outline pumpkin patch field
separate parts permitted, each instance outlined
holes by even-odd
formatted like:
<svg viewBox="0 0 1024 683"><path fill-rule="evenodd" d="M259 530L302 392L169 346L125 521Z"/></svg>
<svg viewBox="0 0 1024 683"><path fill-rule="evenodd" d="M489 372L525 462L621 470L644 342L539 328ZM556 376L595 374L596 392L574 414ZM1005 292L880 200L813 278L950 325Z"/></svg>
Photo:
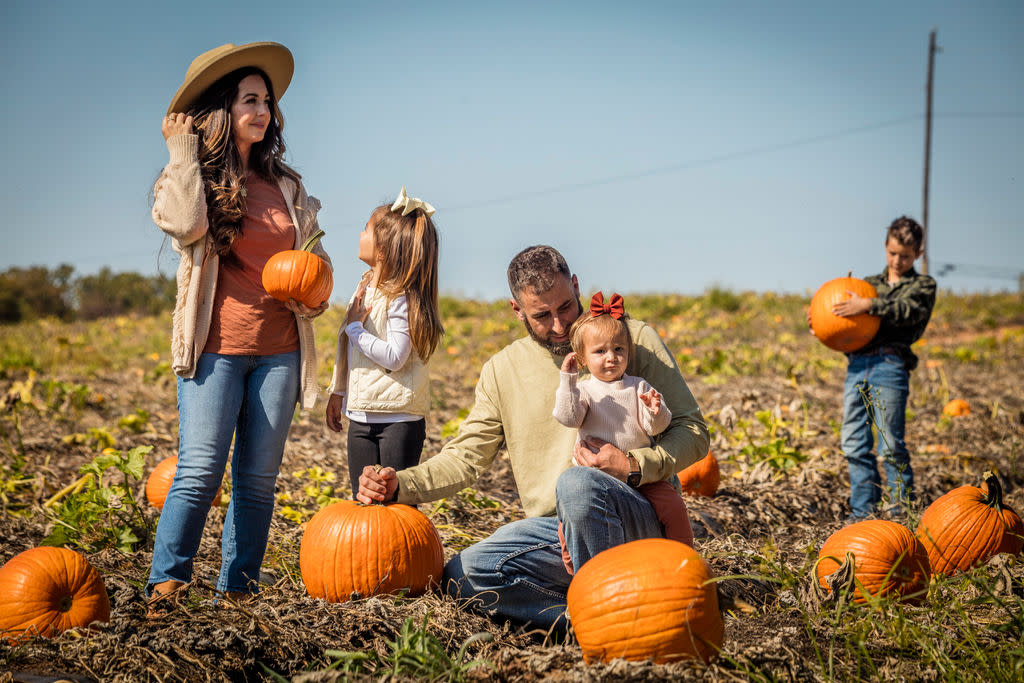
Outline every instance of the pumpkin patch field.
<svg viewBox="0 0 1024 683"><path fill-rule="evenodd" d="M178 454L175 382L169 359L170 314L67 323L49 319L0 327L0 683L44 677L86 681L298 681L387 680L1024 681L1024 556L1020 555L1024 490L1024 305L1016 294L939 295L932 320L914 350L921 362L911 376L906 435L918 498L907 511L887 511L868 521L848 521L849 478L839 442L846 358L808 333L809 296L735 293L716 288L699 295L626 295L627 311L658 329L703 411L712 436L709 457L681 476L695 539L692 549L664 539L593 559L575 573L569 599L570 618L580 629L565 637L496 622L436 591L438 568L456 553L523 515L508 459L501 454L473 487L416 508L367 510L350 503L345 438L324 426L324 399L311 412L296 411L285 451L259 597L243 601L215 593L221 534L231 490L230 475L212 504L194 566L195 581L148 617L144 594L159 511L148 500L163 500L146 481L158 464ZM423 458L428 458L456 433L472 402L479 369L488 357L525 332L506 303L443 298L444 337L431 361L431 405ZM321 385L329 383L342 304L315 320ZM401 554L402 561L382 566L380 558Z"/></svg>

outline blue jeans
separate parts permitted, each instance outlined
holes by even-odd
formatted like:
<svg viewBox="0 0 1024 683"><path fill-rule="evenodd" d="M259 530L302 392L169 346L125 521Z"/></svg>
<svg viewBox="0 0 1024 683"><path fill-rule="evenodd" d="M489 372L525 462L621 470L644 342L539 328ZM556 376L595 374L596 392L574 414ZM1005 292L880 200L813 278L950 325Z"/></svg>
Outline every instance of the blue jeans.
<svg viewBox="0 0 1024 683"><path fill-rule="evenodd" d="M222 539L222 566L216 589L223 591L256 592L273 510L276 480L299 393L300 375L300 351L264 356L246 356L203 353L198 360L195 376L189 379L178 378L177 393L179 416L179 462L158 523L147 593L153 585L168 580L187 582L192 578L192 561L197 551L211 504L223 477L234 435L231 500L227 510Z"/></svg>
<svg viewBox="0 0 1024 683"><path fill-rule="evenodd" d="M850 356L844 391L844 416L841 434L842 448L848 463L851 486L850 504L853 517L864 517L873 513L882 496L882 486L877 460L881 460L885 468L890 506L904 506L913 499L913 476L909 454L904 441L906 406L909 388L909 374L900 356L891 354L876 355ZM874 444L873 423L878 437L878 459L871 453Z"/></svg>
<svg viewBox="0 0 1024 683"><path fill-rule="evenodd" d="M638 492L612 476L591 467L572 467L561 474L556 485L556 517L537 517L520 520L503 526L488 538L466 549L446 564L442 584L449 595L458 599L473 599L474 606L492 616L545 629L565 629L566 595L571 578L562 562L556 525L561 520L568 550L577 570L589 559L603 550L630 541L663 535L662 528L650 503Z"/></svg>

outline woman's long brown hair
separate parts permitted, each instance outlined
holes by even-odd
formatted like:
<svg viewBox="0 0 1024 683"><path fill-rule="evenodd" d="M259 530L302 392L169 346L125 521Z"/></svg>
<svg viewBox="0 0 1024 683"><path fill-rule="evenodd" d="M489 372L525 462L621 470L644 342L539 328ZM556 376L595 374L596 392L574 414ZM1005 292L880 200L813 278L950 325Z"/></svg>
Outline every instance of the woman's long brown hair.
<svg viewBox="0 0 1024 683"><path fill-rule="evenodd" d="M262 77L269 92L271 116L263 140L251 146L248 169L267 180L273 181L286 176L298 181L300 176L282 162L285 149L282 134L283 127L270 80L262 70L254 67L246 67L232 72L212 84L186 112L192 116L199 139L199 160L206 196L209 230L216 252L223 257L230 257L231 245L241 230L245 207L244 184L242 160L234 141L230 111L237 96L239 83L247 76L255 74Z"/></svg>
<svg viewBox="0 0 1024 683"><path fill-rule="evenodd" d="M387 204L376 208L371 216L377 257L381 264L377 288L388 302L404 293L408 302L410 335L413 345L421 359L425 362L432 355L444 333L438 302L438 262L439 240L435 225L421 208L404 216L391 210Z"/></svg>

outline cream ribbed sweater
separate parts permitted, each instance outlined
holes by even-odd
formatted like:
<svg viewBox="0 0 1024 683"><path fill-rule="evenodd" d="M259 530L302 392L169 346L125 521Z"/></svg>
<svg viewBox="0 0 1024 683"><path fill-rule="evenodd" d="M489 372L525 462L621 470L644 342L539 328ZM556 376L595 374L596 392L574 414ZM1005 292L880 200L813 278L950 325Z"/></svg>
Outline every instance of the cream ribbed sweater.
<svg viewBox="0 0 1024 683"><path fill-rule="evenodd" d="M653 415L648 407L640 401L639 395L652 389L651 385L641 378L625 375L619 380L612 382L604 382L592 377L577 382L578 374L562 372L555 398L553 417L563 426L579 429L579 438L583 440L595 437L612 444L624 452L651 445L653 437L668 427L672 415L663 399L658 415Z"/></svg>
<svg viewBox="0 0 1024 683"><path fill-rule="evenodd" d="M207 235L208 227L206 200L198 161L198 135L175 135L166 141L171 157L154 186L153 220L172 240L172 248L181 255L177 272L177 293L173 318L171 347L173 372L184 378L193 378L197 360L206 344L210 325L219 264L219 259ZM316 216L321 202L307 195L301 182L282 177L279 183L294 225L296 250L318 227ZM304 409L313 408L318 394L316 354L312 322L296 316L301 356L301 404ZM318 242L313 251L330 264L330 259Z"/></svg>

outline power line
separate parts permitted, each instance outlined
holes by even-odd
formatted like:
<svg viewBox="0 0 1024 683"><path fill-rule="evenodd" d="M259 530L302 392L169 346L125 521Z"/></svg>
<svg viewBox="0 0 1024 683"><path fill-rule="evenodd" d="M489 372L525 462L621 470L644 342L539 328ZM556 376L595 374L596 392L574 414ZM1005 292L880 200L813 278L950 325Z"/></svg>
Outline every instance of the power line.
<svg viewBox="0 0 1024 683"><path fill-rule="evenodd" d="M577 191L647 177L672 173L785 150L851 136L904 124L921 119L922 115L918 114L806 138L757 147L741 151L653 168L633 173L613 176L518 193L451 207L443 207L446 213L495 205L555 194Z"/></svg>
<svg viewBox="0 0 1024 683"><path fill-rule="evenodd" d="M938 276L950 275L948 274L980 277L994 279L1001 279L1018 280L1024 272L1022 269L1014 269L1011 267L1001 267L971 264L962 264L944 263L939 266Z"/></svg>

